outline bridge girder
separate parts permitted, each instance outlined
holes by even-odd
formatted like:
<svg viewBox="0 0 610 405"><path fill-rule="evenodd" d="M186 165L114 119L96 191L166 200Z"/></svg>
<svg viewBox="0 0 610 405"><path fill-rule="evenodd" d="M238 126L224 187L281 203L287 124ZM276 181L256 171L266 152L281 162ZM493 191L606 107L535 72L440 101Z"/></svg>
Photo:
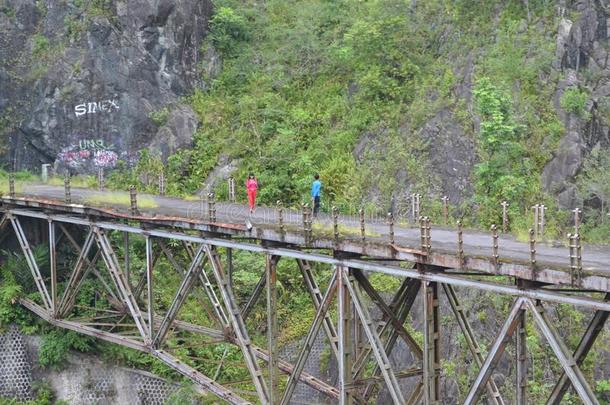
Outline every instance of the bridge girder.
<svg viewBox="0 0 610 405"><path fill-rule="evenodd" d="M22 297L19 303L51 324L151 354L197 384L202 391L210 392L233 404L245 404L251 402L172 355L166 346L166 337L171 330L185 330L237 345L241 350L254 387L256 400L264 404L288 404L298 381L307 384L342 404L366 402L380 383L384 383L394 403L441 403L439 289L443 290L480 370L472 384L465 403L476 403L486 388L489 401L496 404L505 403L491 376L515 330L523 341L525 330L520 326L525 313L529 313L553 349L564 372L548 403L558 403L570 382L583 402L591 404L599 403L579 367L598 335L610 310L609 296L602 300L545 290L540 285L530 284L527 288L472 279L467 276L445 274L445 268L421 263L414 269L356 258L342 258L304 251L294 247L260 246L252 243L172 230L148 229L89 218L10 209L1 222L11 221L40 295L41 304ZM277 299L275 289L277 262L280 258L295 259L311 298L316 314L294 366L280 359L277 350ZM515 297L512 308L485 359L454 291L455 286L480 289ZM122 316L111 330L103 329L102 323L78 321L69 318L79 289L88 272L94 270L100 280L112 280L104 286L106 294L123 306ZM241 309L234 295L230 274L225 272L217 248L230 248L232 253L242 250L266 255L266 268L247 305ZM598 310L575 353L571 354L545 315L542 301L577 305ZM141 288L132 286L108 235L112 231L145 236L145 269ZM182 283L165 315L155 314L154 283L154 244L157 239L161 250L182 277ZM339 367L339 386L335 387L303 371L313 343L320 329L324 330ZM42 276L19 221L23 217L45 220L49 222L49 253L52 261L50 281ZM209 305L222 330L193 325L177 320L177 315L198 279L201 283ZM252 344L244 321L264 291L267 291L268 347L266 351ZM78 254L63 294L57 294L56 227L61 229ZM423 350L403 325L413 306L420 287L423 293L422 308L424 315L424 345ZM365 273L377 272L406 279L389 305L369 281ZM389 356L398 338L403 340L418 363L406 371L396 370ZM191 262L187 271L180 265L164 242L171 239L190 244L187 249ZM313 262L331 266L330 284L324 292L318 285L310 269ZM115 331L127 316L138 331L138 336L125 336ZM81 245L66 229L66 223L83 227L87 236ZM408 393L399 382L399 378L420 378ZM339 320L335 326L329 311L336 294ZM369 311L370 301L381 311L383 322L376 322ZM279 392L279 370L289 375L284 393ZM372 358L373 373L364 377L363 370ZM268 363L268 381L258 360ZM140 291L146 291L145 309L140 303ZM525 393L523 374L518 373L521 380L517 387ZM103 262L103 273L97 267L100 256ZM209 278L205 270L206 262L213 276ZM50 295L46 282L52 283Z"/></svg>

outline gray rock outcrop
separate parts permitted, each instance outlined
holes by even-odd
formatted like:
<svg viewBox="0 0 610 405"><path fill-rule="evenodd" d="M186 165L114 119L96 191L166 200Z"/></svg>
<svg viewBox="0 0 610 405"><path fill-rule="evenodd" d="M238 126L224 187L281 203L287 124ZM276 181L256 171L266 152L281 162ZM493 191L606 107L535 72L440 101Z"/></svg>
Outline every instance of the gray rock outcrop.
<svg viewBox="0 0 610 405"><path fill-rule="evenodd" d="M564 18L559 25L554 67L561 70L564 79L559 81L554 99L554 106L565 127L565 133L551 159L544 168L542 175L542 186L548 192L557 196L560 207L573 208L582 204L578 197L575 180L589 152L597 145L607 149L610 145L610 135L607 112L610 105L610 66L608 62L610 57L609 28L610 12L607 2L598 0L579 0L573 6L574 10L579 13L579 19L574 22ZM560 100L567 89L582 88L591 95L585 106L586 114L580 115L566 111L561 106Z"/></svg>
<svg viewBox="0 0 610 405"><path fill-rule="evenodd" d="M139 149L152 147L165 156L190 143L197 126L197 120L193 111L180 103L180 98L192 93L195 88L202 86L200 71L203 60L215 57L201 50L201 42L205 38L212 9L211 1L169 0L136 0L106 2L107 6L98 6L90 2L15 0L3 0L0 15L0 119L0 130L9 141L6 146L18 167L34 167L42 163L52 163L78 171L90 171L98 167L112 166L119 159L131 161Z"/></svg>

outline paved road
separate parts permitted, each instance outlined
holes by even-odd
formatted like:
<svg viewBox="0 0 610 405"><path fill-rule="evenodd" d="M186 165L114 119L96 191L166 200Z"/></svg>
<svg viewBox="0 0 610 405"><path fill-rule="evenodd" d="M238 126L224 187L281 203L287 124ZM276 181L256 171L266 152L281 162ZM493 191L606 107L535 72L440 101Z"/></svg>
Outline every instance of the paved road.
<svg viewBox="0 0 610 405"><path fill-rule="evenodd" d="M157 208L140 208L141 213L164 215L189 218L207 218L207 206L200 201L147 195L138 197L155 201ZM266 225L277 224L277 212L276 208L258 207L253 215L249 214L246 206L239 204L223 203L217 202L216 207L217 222L237 224L244 224L247 219L255 225ZM610 246L583 245L583 269L588 272L602 274L610 274ZM566 242L538 243L536 247L537 263L565 267L569 267L569 250ZM473 230L465 230L463 236L465 254L471 256L492 256L492 234ZM509 235L501 235L499 239L499 259L505 258L526 263L529 259L529 247L527 243L519 242ZM86 202L89 198L112 201L112 194L120 195L128 201L125 197L129 193L119 192L102 192L88 189L72 188L72 197L73 203L108 207L126 211L128 207L124 205L98 203L92 204ZM447 252L457 252L457 230L433 225L431 231L432 249ZM27 196L64 201L64 187L35 184L23 186L23 192L18 196ZM398 245L417 249L420 244L420 231L418 227L405 224L397 225L395 227L395 240ZM369 218L366 221L367 238L384 240L388 240L389 227L382 218L378 220ZM341 215L339 219L343 232L357 239L360 231L359 218ZM302 217L299 211L285 209L284 222L302 226ZM314 225L314 231L320 227L332 233L332 219L327 215L321 214Z"/></svg>

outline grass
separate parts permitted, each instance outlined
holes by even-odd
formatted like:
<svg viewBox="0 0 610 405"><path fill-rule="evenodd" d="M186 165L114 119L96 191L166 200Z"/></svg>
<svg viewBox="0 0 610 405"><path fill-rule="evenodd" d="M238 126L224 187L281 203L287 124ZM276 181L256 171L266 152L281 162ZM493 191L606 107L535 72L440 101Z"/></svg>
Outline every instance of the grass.
<svg viewBox="0 0 610 405"><path fill-rule="evenodd" d="M96 205L109 206L118 205L131 206L130 194L121 192L105 192L107 193L93 195L86 198L84 203L87 205ZM139 195L137 199L138 208L155 208L159 206L152 197Z"/></svg>
<svg viewBox="0 0 610 405"><path fill-rule="evenodd" d="M97 188L97 178L94 176L79 175L75 176L72 176L70 180L71 187L90 188ZM64 186L64 178L59 176L53 176L49 178L48 184L55 186Z"/></svg>
<svg viewBox="0 0 610 405"><path fill-rule="evenodd" d="M312 223L312 230L313 232L329 236L332 236L334 232L332 224L325 224L317 222ZM340 236L360 236L360 228L343 225L339 224L338 230ZM378 237L383 236L376 232L371 231L365 227L365 236L370 237Z"/></svg>

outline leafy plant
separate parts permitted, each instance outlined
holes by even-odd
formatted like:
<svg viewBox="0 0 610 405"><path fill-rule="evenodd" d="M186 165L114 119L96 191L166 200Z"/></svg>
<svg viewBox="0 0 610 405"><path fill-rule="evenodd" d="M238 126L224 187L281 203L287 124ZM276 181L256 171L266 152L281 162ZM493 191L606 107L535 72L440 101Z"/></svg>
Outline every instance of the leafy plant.
<svg viewBox="0 0 610 405"><path fill-rule="evenodd" d="M93 346L93 338L71 331L67 331L60 329L54 329L43 335L39 351L39 364L45 367L50 367L56 369L61 368L67 358L69 351L73 349L83 352L87 352L91 350Z"/></svg>
<svg viewBox="0 0 610 405"><path fill-rule="evenodd" d="M586 110L586 103L588 99L588 94L584 90L577 88L570 88L565 90L561 97L560 102L561 107L567 111L573 113L582 117L588 119L589 116Z"/></svg>

